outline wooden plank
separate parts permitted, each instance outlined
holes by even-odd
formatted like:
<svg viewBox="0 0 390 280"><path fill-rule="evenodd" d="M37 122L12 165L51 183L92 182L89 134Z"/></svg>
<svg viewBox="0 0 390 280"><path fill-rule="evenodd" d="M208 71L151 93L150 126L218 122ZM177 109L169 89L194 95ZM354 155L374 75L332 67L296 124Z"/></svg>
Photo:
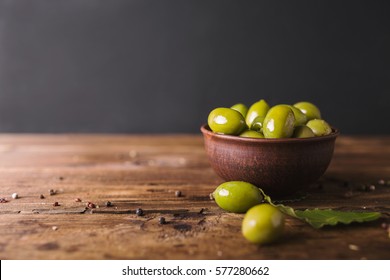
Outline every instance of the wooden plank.
<svg viewBox="0 0 390 280"><path fill-rule="evenodd" d="M381 227L382 223L390 224L390 186L376 184L379 179L390 180L390 137L356 137L340 136L336 143L335 155L326 174L310 191L285 203L298 208L312 207L381 211L384 215L379 221L316 230L292 218L288 218L285 235L279 242L265 246L252 245L243 238L240 231L242 215L227 213L219 209L208 196L222 180L211 170L204 152L202 138L196 135L29 135L2 134L0 138L0 197L4 197L10 202L0 204L0 259L390 259L390 239L387 231ZM375 183L375 191L361 191L361 183ZM145 214L141 217L135 214L136 208L142 208ZM86 202L92 202L100 208L86 208ZM167 224L159 224L159 217L166 217ZM21 197L14 200L10 197L15 191ZM105 207L106 200L112 202L112 207ZM181 191L182 197L175 196L175 191ZM53 196L48 193L50 189L57 191ZM52 206L57 201L60 206Z"/></svg>

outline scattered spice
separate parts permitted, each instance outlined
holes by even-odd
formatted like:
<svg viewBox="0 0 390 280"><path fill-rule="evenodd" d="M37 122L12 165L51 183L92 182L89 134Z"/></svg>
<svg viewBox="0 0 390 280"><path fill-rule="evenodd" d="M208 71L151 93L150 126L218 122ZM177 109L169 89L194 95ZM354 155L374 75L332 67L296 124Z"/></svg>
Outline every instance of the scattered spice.
<svg viewBox="0 0 390 280"><path fill-rule="evenodd" d="M91 202L87 202L86 205L86 207L92 209L92 208L96 208L96 205L95 204Z"/></svg>
<svg viewBox="0 0 390 280"><path fill-rule="evenodd" d="M202 208L201 209L199 212L199 214L203 214L205 210L206 209Z"/></svg>
<svg viewBox="0 0 390 280"><path fill-rule="evenodd" d="M80 202L83 201L79 198L76 198L75 201L76 202Z"/></svg>
<svg viewBox="0 0 390 280"><path fill-rule="evenodd" d="M179 190L177 191L175 191L175 196L177 197L181 197L182 196L182 192Z"/></svg>
<svg viewBox="0 0 390 280"><path fill-rule="evenodd" d="M18 199L19 197L18 193L14 193L10 196L14 199Z"/></svg>
<svg viewBox="0 0 390 280"><path fill-rule="evenodd" d="M159 224L166 224L167 223L165 218L164 217L160 217L159 220Z"/></svg>
<svg viewBox="0 0 390 280"><path fill-rule="evenodd" d="M39 198L41 199L44 199L46 197L42 194L41 193Z"/></svg>
<svg viewBox="0 0 390 280"><path fill-rule="evenodd" d="M105 204L106 207L111 207L112 205L113 204L109 201L106 201Z"/></svg>
<svg viewBox="0 0 390 280"><path fill-rule="evenodd" d="M357 245L353 244L349 244L348 246L350 250L355 251L359 251L360 249Z"/></svg>
<svg viewBox="0 0 390 280"><path fill-rule="evenodd" d="M54 231L55 231L59 228L57 226L53 226L52 229Z"/></svg>
<svg viewBox="0 0 390 280"><path fill-rule="evenodd" d="M137 208L135 213L136 213L137 216L143 216L144 213L142 209L141 208Z"/></svg>
<svg viewBox="0 0 390 280"><path fill-rule="evenodd" d="M361 184L358 186L358 190L361 191L369 192L370 191L375 191L376 187L374 184L369 184L371 185L365 184Z"/></svg>
<svg viewBox="0 0 390 280"><path fill-rule="evenodd" d="M8 200L4 198L0 198L0 203L7 203L8 201Z"/></svg>
<svg viewBox="0 0 390 280"><path fill-rule="evenodd" d="M214 198L213 193L210 193L209 196L210 200L214 200Z"/></svg>
<svg viewBox="0 0 390 280"><path fill-rule="evenodd" d="M60 176L59 179L59 180L63 181L61 180L64 180L64 177Z"/></svg>
<svg viewBox="0 0 390 280"><path fill-rule="evenodd" d="M53 203L53 206L60 206L60 205L57 201Z"/></svg>
<svg viewBox="0 0 390 280"><path fill-rule="evenodd" d="M51 195L51 196L56 194L56 191L52 189L49 190L49 195Z"/></svg>
<svg viewBox="0 0 390 280"><path fill-rule="evenodd" d="M384 179L380 179L379 181L378 179L378 184L381 185L385 185L385 180Z"/></svg>

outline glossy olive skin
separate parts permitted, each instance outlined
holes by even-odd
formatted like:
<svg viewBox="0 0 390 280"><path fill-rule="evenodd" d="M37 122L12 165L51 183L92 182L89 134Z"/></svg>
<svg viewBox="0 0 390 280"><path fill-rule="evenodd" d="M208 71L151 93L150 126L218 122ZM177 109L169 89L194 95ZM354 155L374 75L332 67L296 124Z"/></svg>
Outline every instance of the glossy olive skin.
<svg viewBox="0 0 390 280"><path fill-rule="evenodd" d="M217 108L211 111L208 117L208 124L211 130L216 133L232 135L237 135L241 133L246 127L245 120L243 116L237 111L233 109L228 108L224 108L220 107L222 108Z"/></svg>
<svg viewBox="0 0 390 280"><path fill-rule="evenodd" d="M249 209L254 206L261 203L263 199L263 197L259 189L255 186L249 183L240 181L231 181L220 184L213 193L213 196L218 206L223 209L230 212L239 213L245 213Z"/></svg>
<svg viewBox="0 0 390 280"><path fill-rule="evenodd" d="M306 116L308 121L314 119L321 119L321 115L320 111L318 107L312 103L308 102L299 102L293 105L293 106L297 108L303 112Z"/></svg>
<svg viewBox="0 0 390 280"><path fill-rule="evenodd" d="M294 113L295 121L295 126L303 125L307 123L307 117L302 111L297 108L293 106L289 105L290 109L292 109L293 113Z"/></svg>
<svg viewBox="0 0 390 280"><path fill-rule="evenodd" d="M329 124L325 121L321 119L313 119L308 122L307 125L313 132L316 136L320 136L329 135L332 131L332 129Z"/></svg>
<svg viewBox="0 0 390 280"><path fill-rule="evenodd" d="M246 120L245 120L248 127L251 127L253 120L257 117L265 117L270 107L266 101L262 99L262 100L259 101L251 105L251 106L248 111L246 116Z"/></svg>
<svg viewBox="0 0 390 280"><path fill-rule="evenodd" d="M255 131L251 130L246 130L239 135L240 137L255 138L264 138L264 135L260 132Z"/></svg>
<svg viewBox="0 0 390 280"><path fill-rule="evenodd" d="M244 118L246 117L248 111L248 107L244 104L240 103L238 103L236 104L232 106L231 105L231 109L233 109L241 113Z"/></svg>
<svg viewBox="0 0 390 280"><path fill-rule="evenodd" d="M263 133L266 138L288 138L292 136L294 130L295 118L293 112L289 106L285 105L276 105L269 110L264 120L263 125Z"/></svg>
<svg viewBox="0 0 390 280"><path fill-rule="evenodd" d="M317 136L313 133L313 132L308 126L304 125L300 125L300 126L295 127L294 132L292 136L294 138L308 138Z"/></svg>
<svg viewBox="0 0 390 280"><path fill-rule="evenodd" d="M256 117L253 121L251 126L250 129L258 132L262 132L263 128L263 124L265 116L263 117L264 116L260 116Z"/></svg>
<svg viewBox="0 0 390 280"><path fill-rule="evenodd" d="M277 240L282 234L284 229L285 219L283 214L275 207L269 204L264 203L255 206L248 210L243 220L242 225L242 233L245 238L249 241L256 244L265 244L273 242Z"/></svg>

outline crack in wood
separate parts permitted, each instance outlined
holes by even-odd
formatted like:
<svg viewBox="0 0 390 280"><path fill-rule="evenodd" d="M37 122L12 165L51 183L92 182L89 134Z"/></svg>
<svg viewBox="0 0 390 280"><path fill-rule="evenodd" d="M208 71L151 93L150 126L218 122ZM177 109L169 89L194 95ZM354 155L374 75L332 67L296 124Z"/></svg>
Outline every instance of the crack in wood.
<svg viewBox="0 0 390 280"><path fill-rule="evenodd" d="M30 211L32 212L27 211L22 211L24 215L25 212L27 213L38 214L83 214L86 212L87 208L83 207L84 208L77 208L59 209L34 209Z"/></svg>

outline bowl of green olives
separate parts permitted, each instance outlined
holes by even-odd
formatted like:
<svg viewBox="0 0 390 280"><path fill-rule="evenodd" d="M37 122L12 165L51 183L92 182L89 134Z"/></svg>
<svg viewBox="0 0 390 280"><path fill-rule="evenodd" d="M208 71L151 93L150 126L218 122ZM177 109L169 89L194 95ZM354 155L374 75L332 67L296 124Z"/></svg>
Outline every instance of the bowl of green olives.
<svg viewBox="0 0 390 280"><path fill-rule="evenodd" d="M211 111L208 118L208 123L201 126L206 153L211 166L220 177L227 181L243 181L251 183L262 189L273 197L284 197L306 189L315 182L324 174L330 163L332 158L336 139L339 134L338 130L331 126L322 118L318 107L309 102L299 102L293 105L280 104L270 107L265 100L260 100L248 108L242 104L236 104L229 108L220 107Z"/></svg>

